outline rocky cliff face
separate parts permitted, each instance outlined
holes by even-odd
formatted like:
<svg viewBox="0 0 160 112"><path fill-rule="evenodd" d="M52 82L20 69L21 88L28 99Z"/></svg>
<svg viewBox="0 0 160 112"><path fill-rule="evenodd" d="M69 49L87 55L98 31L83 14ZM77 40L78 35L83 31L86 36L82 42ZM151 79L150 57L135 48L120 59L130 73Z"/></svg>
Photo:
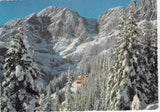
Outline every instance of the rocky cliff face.
<svg viewBox="0 0 160 112"><path fill-rule="evenodd" d="M139 22L143 20L149 20L147 21L155 20L157 19L157 15L156 0L139 0L139 2L137 2L134 0L132 0L129 6L125 8L126 7L120 7L112 8L100 15L98 19L99 29L100 32L99 33L103 34L105 36L113 29L117 26L118 22L121 17L121 14L123 10L127 13L128 13L130 9L134 12L134 15L138 23Z"/></svg>
<svg viewBox="0 0 160 112"><path fill-rule="evenodd" d="M93 18L91 23L90 21L90 19L84 18L80 16L77 12L74 12L67 8L59 8L53 7L51 6L41 11L38 15L40 17L46 17L50 19L50 23L48 27L47 28L50 33L51 33L52 37L59 38L57 37L74 38L80 38L81 40L85 40L88 36L88 35L93 33L97 33L96 28L96 20L93 20ZM92 24L93 21L94 24Z"/></svg>
<svg viewBox="0 0 160 112"><path fill-rule="evenodd" d="M157 3L156 2L158 1L154 0L139 0L138 4L137 2L135 8L134 7L135 16L139 22L140 21L141 21L145 19L149 21L152 20L156 20L157 18Z"/></svg>
<svg viewBox="0 0 160 112"><path fill-rule="evenodd" d="M67 70L70 65L72 69L80 68L78 67L82 66L87 63L91 63L91 61L100 55L107 53L114 44L115 33L114 28L116 27L121 15L122 10L128 11L132 7L138 22L145 20L152 21L156 20L157 15L156 10L156 0L141 0L137 3L133 0L127 8L121 7L112 8L105 12L99 16L98 20L81 17L78 13L66 8L49 7L45 9L38 13L39 14L34 13L22 19L17 19L10 21L0 28L0 52L2 52L0 56L0 66L1 70L0 73L1 75L4 71L2 67L3 66L5 51L10 45L10 41L13 36L17 33L17 28L21 26L24 27L24 32L29 42L30 50L33 51L34 49L34 58L38 65L44 75L43 78L47 82L55 76Z"/></svg>
<svg viewBox="0 0 160 112"><path fill-rule="evenodd" d="M116 26L117 26L119 20L121 16L122 11L126 8L123 7L115 7L117 8L112 8L100 15L98 19L99 29L99 33L104 35L105 36L110 32L111 32L112 29Z"/></svg>

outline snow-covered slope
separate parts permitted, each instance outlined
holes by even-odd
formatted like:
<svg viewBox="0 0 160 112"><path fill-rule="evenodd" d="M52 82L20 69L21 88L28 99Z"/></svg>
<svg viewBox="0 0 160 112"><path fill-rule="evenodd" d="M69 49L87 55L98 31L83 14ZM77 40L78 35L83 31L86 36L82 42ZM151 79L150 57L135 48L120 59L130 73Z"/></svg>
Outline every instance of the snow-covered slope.
<svg viewBox="0 0 160 112"><path fill-rule="evenodd" d="M154 101L154 102L145 106L142 110L158 110L158 101ZM76 94L77 89L80 88L81 88L81 84L77 84L75 80L72 84L71 90L73 91L73 94ZM55 97L56 93L54 93L52 94L53 100L54 101L55 101ZM61 91L65 91L65 88L67 87L63 87L60 91L61 93ZM63 101L62 105L64 103ZM134 109L133 111L135 111Z"/></svg>
<svg viewBox="0 0 160 112"><path fill-rule="evenodd" d="M108 49L112 48L114 45L114 40L116 37L116 33L114 29L117 25L118 21L120 18L122 10L124 9L127 11L131 6L136 7L135 16L137 16L138 20L141 21L145 19L149 21L156 21L156 6L155 8L156 0L147 0L147 2L143 2L146 0L139 0L139 2L135 4L131 3L128 8L120 7L112 8L107 11L99 16L98 20L94 19L81 17L78 13L71 10L67 8L59 8L51 6L45 9L38 13L39 14L34 13L22 19L17 19L7 22L4 26L0 27L0 69L1 67L0 75L4 72L3 68L4 58L5 52L10 45L10 41L13 36L17 33L17 28L21 26L24 28L24 32L27 37L29 47L31 52L33 52L34 58L38 65L44 75L43 77L47 83L55 76L60 74L61 72L65 72L69 66L73 69L77 69L84 66L87 63L91 63L92 59L101 55L105 52L106 53L110 53ZM149 10L151 6L154 10Z"/></svg>
<svg viewBox="0 0 160 112"><path fill-rule="evenodd" d="M72 84L71 90L74 92L75 95L77 89L82 86L80 85L82 84L77 84L75 80ZM54 101L55 97L56 93L55 93L53 94L52 95ZM59 91L65 91L65 87L64 87Z"/></svg>
<svg viewBox="0 0 160 112"><path fill-rule="evenodd" d="M43 78L48 82L55 76L60 74L62 72L66 71L69 66L76 68L75 67L78 62L74 62L76 61L71 59L73 58L68 59L70 56L72 52L76 51L76 47L82 43L86 41L90 41L96 34L97 36L97 23L95 19L84 18L80 16L77 12L74 12L69 9L65 8L59 8L53 7L51 6L41 11L40 13L36 14L34 13L28 16L27 16L23 19L16 19L8 22L3 26L0 29L0 46L2 53L3 51L1 58L1 66L0 64L1 69L3 69L4 57L5 52L3 49L7 48L11 45L9 43L11 39L17 32L17 28L21 26L22 27L24 28L24 32L27 38L29 47L32 53L34 49L34 56L35 60L38 64L39 67L44 75ZM4 69L1 73L1 75L4 71ZM75 55L77 55L81 54L79 53Z"/></svg>
<svg viewBox="0 0 160 112"><path fill-rule="evenodd" d="M126 7L118 7L112 8L100 15L97 22L98 22L99 26L99 34L101 34L105 36L109 34L107 33L110 33L112 29L113 29L117 26L118 22L122 15L121 14L123 9L125 12L129 12L129 8L130 10L131 8L134 13L135 19L136 17L137 22L139 22L143 20L147 20L149 21L156 20L157 18L157 14L156 9L157 11L156 4L156 0L139 0L139 2L137 2L134 0L132 0L129 6L125 8Z"/></svg>

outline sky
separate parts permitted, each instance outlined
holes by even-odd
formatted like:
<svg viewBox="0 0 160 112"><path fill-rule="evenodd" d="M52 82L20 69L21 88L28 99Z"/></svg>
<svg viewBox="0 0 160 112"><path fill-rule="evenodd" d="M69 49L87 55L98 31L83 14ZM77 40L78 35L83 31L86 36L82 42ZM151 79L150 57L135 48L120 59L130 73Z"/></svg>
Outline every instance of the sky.
<svg viewBox="0 0 160 112"><path fill-rule="evenodd" d="M69 8L74 11L77 11L81 16L89 18L98 18L100 14L101 14L109 9L114 7L121 6L127 7L130 4L131 0L0 0L0 25L3 25L7 22L16 18L23 18L35 12L36 14L45 8L50 6L54 6L64 8ZM135 0L137 1L139 0Z"/></svg>

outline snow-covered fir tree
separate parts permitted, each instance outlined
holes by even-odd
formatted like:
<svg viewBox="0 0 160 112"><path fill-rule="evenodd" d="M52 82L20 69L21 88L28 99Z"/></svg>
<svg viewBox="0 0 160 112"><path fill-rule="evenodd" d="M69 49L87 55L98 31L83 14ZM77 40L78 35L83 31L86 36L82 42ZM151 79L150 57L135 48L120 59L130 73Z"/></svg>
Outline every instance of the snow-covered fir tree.
<svg viewBox="0 0 160 112"><path fill-rule="evenodd" d="M143 52L142 54L144 58L140 59L143 60L143 65L141 66L144 66L145 64L146 73L146 75L145 73L148 83L150 92L147 96L148 100L146 103L150 103L153 102L153 101L158 99L158 76L157 59L157 49L156 42L157 44L156 39L157 41L156 37L157 38L156 32L157 33L155 29L153 27L153 31L152 33L151 25L147 22L145 22L142 28L143 28L143 39L144 37L143 45L144 43L143 48Z"/></svg>
<svg viewBox="0 0 160 112"><path fill-rule="evenodd" d="M88 101L88 99L87 101L88 97L87 99L88 95L91 95L87 89L89 89L88 84L87 85L86 81L83 81L82 85L81 83L81 91L80 92L81 96L80 103L80 107L81 111L89 110L85 107L88 105L86 105ZM94 109L89 109L92 110Z"/></svg>
<svg viewBox="0 0 160 112"><path fill-rule="evenodd" d="M54 111L55 109L54 108L53 95L52 97L51 92L49 88L47 91L47 94L41 94L39 99L38 102L39 106L34 109L37 111Z"/></svg>
<svg viewBox="0 0 160 112"><path fill-rule="evenodd" d="M72 84L72 76L70 68L68 70L68 78L67 76L68 80L67 85L65 91L65 110L69 111L73 111L74 109L74 100L73 91L71 90Z"/></svg>
<svg viewBox="0 0 160 112"><path fill-rule="evenodd" d="M106 84L105 82L106 78L103 73L102 75L100 72L98 74L90 75L88 78L88 80L84 80L81 85L81 87L77 89L75 96L75 101L76 107L75 105L76 110L82 111L95 110L104 110L104 104L102 104L102 102L105 103L104 100L105 102L105 88ZM102 65L104 64L102 63L101 63Z"/></svg>
<svg viewBox="0 0 160 112"><path fill-rule="evenodd" d="M22 28L20 28L18 33L14 36L12 40L12 44L9 48L6 55L5 63L4 67L6 70L6 72L4 74L5 80L2 85L3 88L2 93L2 111L6 112L9 111L33 111L33 110L37 105L37 100L39 97L39 93L36 91L38 87L34 84L34 83L38 76L39 75L38 70L35 63L34 63L30 53L24 42L25 38L26 40L24 33L22 32Z"/></svg>
<svg viewBox="0 0 160 112"><path fill-rule="evenodd" d="M57 88L55 96L55 103L54 101L55 106L55 110L58 111L59 111L60 107L60 100L59 89Z"/></svg>
<svg viewBox="0 0 160 112"><path fill-rule="evenodd" d="M106 80L105 71L104 74L100 77L99 81L100 79L100 85L99 83L100 87L100 110L105 110L105 104L106 90Z"/></svg>
<svg viewBox="0 0 160 112"><path fill-rule="evenodd" d="M119 24L119 33L118 37L115 51L113 55L114 57L114 64L111 70L110 71L109 80L108 78L107 86L106 107L107 110L127 110L131 109L131 105L133 98L134 95L137 94L140 100L142 105L144 105L148 102L149 98L146 96L150 93L149 84L148 86L149 82L147 79L151 75L149 71L146 67L147 66L144 62L144 58L145 58L143 54L144 50L144 46L139 39L139 32L137 26L137 25L134 19L133 12L130 11L129 15L128 16L123 13L123 16L120 23Z"/></svg>
<svg viewBox="0 0 160 112"><path fill-rule="evenodd" d="M150 86L152 91L153 94L154 92L154 96L152 98L151 102L155 101L153 100L158 100L158 59L157 48L158 50L157 41L158 43L157 38L158 38L157 33L157 26L154 26L152 32L152 37L151 42L152 42L151 44L152 52L150 52L150 53L152 57L153 58L149 58L151 63L149 64L151 64L151 68L150 71L152 75L150 80L151 80Z"/></svg>
<svg viewBox="0 0 160 112"><path fill-rule="evenodd" d="M88 93L89 93L88 96L88 100L86 101L86 105L85 110L93 110L94 106L94 101L93 103L94 99L92 91L93 93L93 89L89 88L87 89L90 89Z"/></svg>
<svg viewBox="0 0 160 112"><path fill-rule="evenodd" d="M75 109L76 111L80 111L81 110L80 105L81 97L81 93L80 95L81 88L78 88L75 95Z"/></svg>
<svg viewBox="0 0 160 112"><path fill-rule="evenodd" d="M119 24L119 31L120 29L119 37L117 41L116 51L115 51L113 55L115 55L114 60L115 61L113 66L111 70L110 71L109 78L107 83L108 87L107 88L106 105L106 109L109 110L114 110L129 109L130 101L129 97L127 93L128 93L128 89L131 88L130 80L128 76L130 71L127 71L127 69L129 70L128 66L127 63L129 62L129 58L132 57L127 55L129 55L127 47L131 47L132 45L129 46L128 44L130 43L128 35L129 35L129 33L126 24L126 20L127 20L126 16L123 11L123 15L121 20ZM127 64L127 67L124 66L126 66Z"/></svg>
<svg viewBox="0 0 160 112"><path fill-rule="evenodd" d="M94 106L94 110L100 110L100 99L101 101L100 96L100 92L101 94L100 89L100 82L99 77L95 79L95 88L94 101L95 99Z"/></svg>

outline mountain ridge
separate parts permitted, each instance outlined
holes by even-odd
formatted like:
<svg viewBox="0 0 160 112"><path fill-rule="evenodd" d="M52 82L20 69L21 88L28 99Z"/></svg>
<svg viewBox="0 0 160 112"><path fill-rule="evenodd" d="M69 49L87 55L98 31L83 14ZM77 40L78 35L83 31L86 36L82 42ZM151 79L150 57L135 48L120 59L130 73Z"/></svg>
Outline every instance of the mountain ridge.
<svg viewBox="0 0 160 112"><path fill-rule="evenodd" d="M21 26L24 27L24 32L27 37L28 42L31 53L34 49L35 56L35 60L38 64L39 68L40 68L42 73L45 74L43 77L48 84L50 80L59 75L63 72L67 71L68 67L71 67L71 69L79 69L90 65L92 60L96 59L100 55L106 53L110 54L110 50L114 45L114 41L116 37L115 27L116 27L121 16L121 13L123 9L128 13L129 8L134 7L135 17L137 18L137 22L140 22L146 19L146 20L151 22L156 20L156 16L157 14L155 5L157 0L147 0L147 2L144 0L139 0L139 3L132 3L127 7L120 7L112 8L105 12L100 15L98 19L96 19L81 17L78 13L71 10L67 8L59 8L51 6L42 10L38 14L34 13L22 19L17 19L7 22L4 26L0 27L0 49L6 49L10 44L11 39L17 32L17 28ZM4 62L4 54L0 57ZM3 70L3 63L0 63L0 66ZM3 74L4 70L0 73ZM152 7L152 10L149 8ZM84 71L87 72L88 70Z"/></svg>

